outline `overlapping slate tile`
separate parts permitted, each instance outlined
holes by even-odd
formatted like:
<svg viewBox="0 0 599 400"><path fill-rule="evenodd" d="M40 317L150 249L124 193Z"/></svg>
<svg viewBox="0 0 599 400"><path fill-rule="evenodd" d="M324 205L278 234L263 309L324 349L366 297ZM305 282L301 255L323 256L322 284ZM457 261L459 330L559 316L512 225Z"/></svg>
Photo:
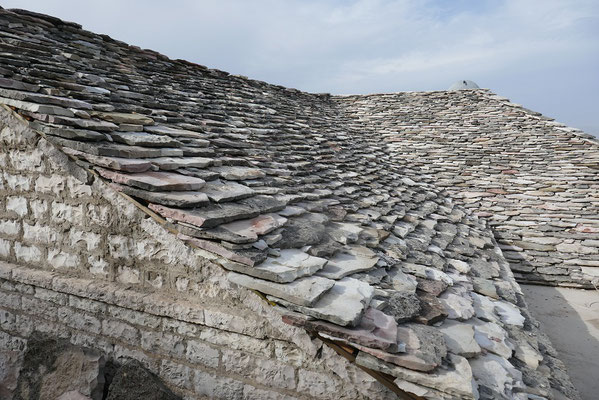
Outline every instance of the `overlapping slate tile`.
<svg viewBox="0 0 599 400"><path fill-rule="evenodd" d="M228 279L235 284L259 291L265 294L274 296L298 305L310 307L314 305L336 282L329 279L313 276L298 279L289 283L277 283L260 279L237 273L231 272L228 275Z"/></svg>
<svg viewBox="0 0 599 400"><path fill-rule="evenodd" d="M371 269L375 266L379 259L373 251L363 246L355 246L338 252L334 257L330 258L325 268L318 272L318 275L332 279L339 279L357 272L367 271Z"/></svg>
<svg viewBox="0 0 599 400"><path fill-rule="evenodd" d="M150 169L151 163L148 161L140 159L112 157L98 156L71 149L66 147L62 150L67 154L71 155L80 159L84 159L92 164L102 167L126 172L144 172Z"/></svg>
<svg viewBox="0 0 599 400"><path fill-rule="evenodd" d="M232 201L249 197L254 194L254 190L244 185L234 182L225 182L218 180L211 181L208 181L202 190L211 200L218 203L223 202Z"/></svg>
<svg viewBox="0 0 599 400"><path fill-rule="evenodd" d="M201 179L173 173L148 171L144 172L127 174L100 168L97 169L101 176L116 183L136 187L143 190L156 191L187 191L200 189L206 183Z"/></svg>
<svg viewBox="0 0 599 400"><path fill-rule="evenodd" d="M312 275L326 264L327 260L322 258L312 256L298 249L281 250L277 257L268 257L264 262L257 266L249 269L242 265L236 263L226 262L221 264L227 269L238 272L258 278L279 283L285 283L292 282L299 278Z"/></svg>
<svg viewBox="0 0 599 400"><path fill-rule="evenodd" d="M350 278L344 278L335 282L334 286L312 307L305 307L297 305L269 295L269 299L300 313L331 322L338 325L355 327L359 322L363 313L368 306L374 294L374 288L367 284L358 280Z"/></svg>

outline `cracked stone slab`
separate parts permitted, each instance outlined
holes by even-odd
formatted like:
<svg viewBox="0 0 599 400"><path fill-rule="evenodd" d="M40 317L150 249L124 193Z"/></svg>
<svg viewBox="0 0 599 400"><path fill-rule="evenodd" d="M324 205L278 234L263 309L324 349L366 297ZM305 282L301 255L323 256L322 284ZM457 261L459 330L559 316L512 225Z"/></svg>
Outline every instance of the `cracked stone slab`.
<svg viewBox="0 0 599 400"><path fill-rule="evenodd" d="M298 305L310 307L314 305L335 283L335 281L328 279L315 276L311 276L297 279L289 283L277 283L270 281L254 278L246 275L233 272L229 272L227 278L232 282L238 285L251 289L257 290L263 293L277 297Z"/></svg>
<svg viewBox="0 0 599 400"><path fill-rule="evenodd" d="M278 303L294 311L339 325L355 327L359 322L366 308L369 304L374 294L374 288L368 284L352 278L344 278L335 282L335 285L312 307L307 307L299 306L277 298L269 296L270 300Z"/></svg>
<svg viewBox="0 0 599 400"><path fill-rule="evenodd" d="M167 171L174 170L181 168L187 168L191 167L196 168L205 168L209 166L213 163L213 160L209 158L199 157L184 157L179 158L171 157L160 157L151 159L152 164L156 165L161 170Z"/></svg>
<svg viewBox="0 0 599 400"><path fill-rule="evenodd" d="M167 136L151 134L143 132L124 132L117 131L109 133L115 142L117 142L135 146L154 147L180 147L181 143Z"/></svg>
<svg viewBox="0 0 599 400"><path fill-rule="evenodd" d="M109 179L116 183L136 187L143 190L156 191L187 191L200 189L206 182L202 179L184 175L173 173L148 171L139 173L126 174L101 168L96 168L102 177Z"/></svg>
<svg viewBox="0 0 599 400"><path fill-rule="evenodd" d="M397 382L407 381L411 383L440 391L449 395L456 399L464 399L473 400L478 398L477 390L473 381L472 369L466 358L456 355L448 354L448 358L451 364L448 368L440 368L432 372L420 372L401 367L388 364L371 355L361 352L357 356L355 363L370 369L382 372L395 377Z"/></svg>
<svg viewBox="0 0 599 400"><path fill-rule="evenodd" d="M241 236L253 240L258 240L258 236L264 235L284 225L287 219L277 214L272 213L270 214L266 214L247 220L240 220L221 225L220 228L228 231L237 236Z"/></svg>
<svg viewBox="0 0 599 400"><path fill-rule="evenodd" d="M292 315L283 315L283 321L295 326L301 326L310 331L328 335L332 338L336 339L340 339L353 345L357 344L371 348L379 349L392 352L397 352L403 349L397 341L397 325L393 319L380 311L373 308L369 307L364 314L358 326L354 328L346 328L326 322L320 321L312 321Z"/></svg>
<svg viewBox="0 0 599 400"><path fill-rule="evenodd" d="M248 268L244 266L226 262L221 265L227 269L258 278L279 283L285 283L292 282L299 278L312 275L326 264L327 260L322 258L312 256L298 249L281 250L279 257L268 257L264 262L257 266L252 268Z"/></svg>
<svg viewBox="0 0 599 400"><path fill-rule="evenodd" d="M93 155L72 149L65 147L61 150L67 154L78 158L82 158L91 163L98 166L125 172L145 172L151 168L151 162L146 160L129 158L124 158L101 156Z"/></svg>
<svg viewBox="0 0 599 400"><path fill-rule="evenodd" d="M481 353L481 348L475 339L475 331L472 325L468 323L457 322L449 319L442 322L443 324L437 328L444 334L448 350L453 353L468 358L475 356Z"/></svg>
<svg viewBox="0 0 599 400"><path fill-rule="evenodd" d="M375 266L379 259L373 251L366 247L362 246L355 246L338 252L333 258L329 259L328 264L317 274L332 279L340 279L351 274L359 272L369 271Z"/></svg>
<svg viewBox="0 0 599 400"><path fill-rule="evenodd" d="M129 186L114 184L112 184L116 189L128 195L143 199L151 203L155 203L167 206L185 208L190 208L202 206L209 204L209 198L203 193L195 191L177 191L161 192L142 190Z"/></svg>
<svg viewBox="0 0 599 400"><path fill-rule="evenodd" d="M92 111L89 114L94 117L118 124L126 124L147 125L151 125L155 122L153 119L147 116L141 114L131 113L110 112Z"/></svg>
<svg viewBox="0 0 599 400"><path fill-rule="evenodd" d="M494 353L502 357L507 359L511 358L514 349L508 338L508 334L502 327L495 323L482 321L476 318L471 321L474 327L474 338L481 348Z"/></svg>
<svg viewBox="0 0 599 400"><path fill-rule="evenodd" d="M220 180L215 180L213 181L208 181L202 190L211 200L218 203L232 201L249 197L255 193L254 190L245 185L234 182L224 182Z"/></svg>
<svg viewBox="0 0 599 400"><path fill-rule="evenodd" d="M166 135L176 138L192 138L194 139L193 143L199 147L207 147L210 142L203 137L206 137L202 134L197 132L181 129L171 127L162 125L154 125L152 126L144 126L144 131L150 133Z"/></svg>
<svg viewBox="0 0 599 400"><path fill-rule="evenodd" d="M240 180L249 180L261 178L267 174L256 168L245 167L237 166L223 166L221 167L215 167L211 168L211 171L218 173L223 179L235 181Z"/></svg>
<svg viewBox="0 0 599 400"><path fill-rule="evenodd" d="M503 301L494 301L495 310L499 315L502 322L506 324L520 326L521 328L524 324L525 319L522 315L519 309L514 305L510 303Z"/></svg>
<svg viewBox="0 0 599 400"><path fill-rule="evenodd" d="M258 208L242 204L230 204L226 203L218 207L212 206L203 207L194 209L184 210L168 207L157 204L150 204L149 208L166 218L170 218L177 221L188 223L197 227L207 228L211 228L221 224L241 219L257 217L261 213Z"/></svg>

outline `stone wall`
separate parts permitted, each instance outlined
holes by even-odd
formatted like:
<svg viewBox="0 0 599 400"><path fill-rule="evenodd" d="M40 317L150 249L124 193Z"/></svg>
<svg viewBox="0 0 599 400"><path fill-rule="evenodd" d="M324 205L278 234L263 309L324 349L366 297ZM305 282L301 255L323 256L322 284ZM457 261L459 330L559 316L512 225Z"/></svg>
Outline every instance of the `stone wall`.
<svg viewBox="0 0 599 400"><path fill-rule="evenodd" d="M445 190L449 195L479 216L487 219L517 279L524 282L592 288L599 274L599 141L484 90L464 90L451 92L426 92L334 97L354 130L367 135L377 134L394 150L398 165L405 167L405 173L418 181L427 181Z"/></svg>
<svg viewBox="0 0 599 400"><path fill-rule="evenodd" d="M67 339L73 344L96 348L117 360L129 357L139 360L185 398L211 397L230 398L340 398L385 397L390 394L372 378L299 329L283 324L275 310L249 291L230 286L223 271L210 261L210 254L186 246L154 220L86 170L74 164L9 111L2 109L0 115L0 347L0 365L11 365L15 371L33 331ZM0 390L9 391L12 380L10 373L0 376Z"/></svg>

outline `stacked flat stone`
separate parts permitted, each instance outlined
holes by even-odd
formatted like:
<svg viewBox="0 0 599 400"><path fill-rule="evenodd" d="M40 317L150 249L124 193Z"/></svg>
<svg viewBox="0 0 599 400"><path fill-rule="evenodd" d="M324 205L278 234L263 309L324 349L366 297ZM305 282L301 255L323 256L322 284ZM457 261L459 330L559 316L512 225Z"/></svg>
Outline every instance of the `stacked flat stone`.
<svg viewBox="0 0 599 400"><path fill-rule="evenodd" d="M423 398L441 399L577 397L562 365L530 315L505 258L486 224L450 200L435 186L448 182L446 175L422 174L423 168L438 168L432 160L405 158L396 146L403 139L379 127L376 112L367 115L360 108L376 107L377 97L345 98L311 94L231 75L141 49L83 30L75 24L18 11L0 10L0 101L30 122L29 126L79 163L152 214L162 217L183 242L213 254L233 283L259 292L280 311L285 322L357 350L356 364L391 376L399 389ZM19 202L7 201L4 213L12 217L19 214ZM410 108L404 109L414 120L431 119L426 106L414 116ZM0 193L10 196L10 183L0 179ZM84 263L81 269L93 275L93 266ZM14 250L7 253L7 261L15 261ZM467 94L444 94L459 100ZM114 279L113 273L97 279ZM477 102L464 108L477 109Z"/></svg>
<svg viewBox="0 0 599 400"><path fill-rule="evenodd" d="M335 97L356 131L377 135L387 142L395 155L395 160L414 180L431 182L479 217L486 218L517 279L524 282L590 288L596 286L599 270L599 142L593 137L524 108L483 89L446 92L408 93Z"/></svg>

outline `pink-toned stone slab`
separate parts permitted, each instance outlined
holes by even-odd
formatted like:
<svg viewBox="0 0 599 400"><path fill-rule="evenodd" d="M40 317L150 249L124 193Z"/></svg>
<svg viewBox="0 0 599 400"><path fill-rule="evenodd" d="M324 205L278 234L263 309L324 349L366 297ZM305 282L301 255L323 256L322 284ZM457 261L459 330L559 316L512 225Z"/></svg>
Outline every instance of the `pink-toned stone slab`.
<svg viewBox="0 0 599 400"><path fill-rule="evenodd" d="M202 249L221 256L230 260L233 261L250 266L251 268L254 264L254 261L247 257L242 256L213 242L196 238L181 234L179 234L178 238L194 245Z"/></svg>
<svg viewBox="0 0 599 400"><path fill-rule="evenodd" d="M249 239L257 240L259 235L264 235L284 225L287 219L277 214L266 214L247 220L242 220L222 225L221 228L225 229L239 236L246 237Z"/></svg>
<svg viewBox="0 0 599 400"><path fill-rule="evenodd" d="M293 315L283 315L283 321L291 325L304 327L307 330L326 333L339 338L370 347L391 352L396 352L400 349L397 339L397 324L393 317L388 316L380 311L370 307L366 311L361 320L359 325L355 328L346 328L323 321L313 321L300 318Z"/></svg>
<svg viewBox="0 0 599 400"><path fill-rule="evenodd" d="M100 156L93 155L76 150L63 146L62 151L67 154L71 155L78 158L82 158L91 163L97 166L108 168L110 169L136 173L137 172L144 172L150 169L151 165L150 161L139 159L134 159L114 157Z"/></svg>
<svg viewBox="0 0 599 400"><path fill-rule="evenodd" d="M101 168L97 168L100 175L117 183L140 188L140 189L154 191L187 191L200 189L205 183L204 179L173 173L148 171L140 173L126 174Z"/></svg>

